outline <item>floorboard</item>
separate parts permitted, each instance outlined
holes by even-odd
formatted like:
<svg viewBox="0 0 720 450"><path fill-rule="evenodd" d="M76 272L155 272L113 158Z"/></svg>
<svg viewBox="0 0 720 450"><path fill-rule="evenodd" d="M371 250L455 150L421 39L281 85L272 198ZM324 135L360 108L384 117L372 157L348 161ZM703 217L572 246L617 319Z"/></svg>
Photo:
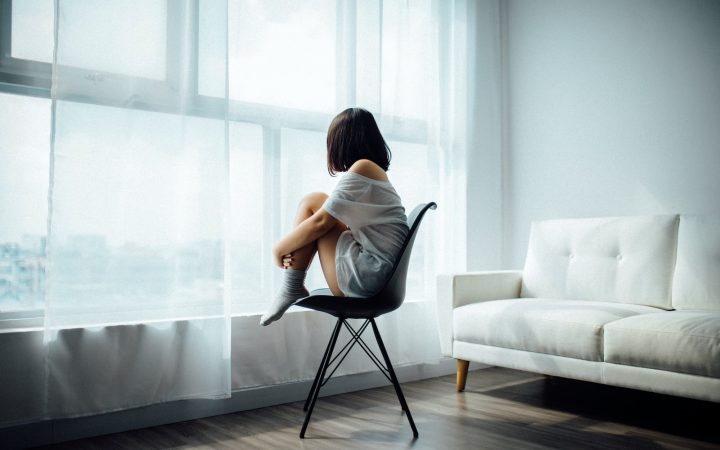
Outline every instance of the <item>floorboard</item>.
<svg viewBox="0 0 720 450"><path fill-rule="evenodd" d="M414 439L391 386L318 399L305 440L300 440L298 435L304 416L300 402L62 443L43 449L260 449L414 449L556 449L560 448L607 449L627 448L638 449L720 449L720 404L699 401L550 377L502 368L490 368L469 373L465 393L455 393L455 375L407 383L403 387L420 434L419 439Z"/></svg>

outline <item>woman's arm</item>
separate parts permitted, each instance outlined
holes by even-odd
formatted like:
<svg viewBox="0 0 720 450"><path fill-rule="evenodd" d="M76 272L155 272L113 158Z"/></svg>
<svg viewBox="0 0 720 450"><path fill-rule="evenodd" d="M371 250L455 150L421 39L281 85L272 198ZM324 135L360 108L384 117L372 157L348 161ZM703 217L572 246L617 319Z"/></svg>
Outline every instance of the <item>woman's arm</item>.
<svg viewBox="0 0 720 450"><path fill-rule="evenodd" d="M328 232L340 222L323 209L319 210L302 222L287 235L274 245L272 252L275 264L280 268L284 268L283 257L293 252L314 242L319 238Z"/></svg>

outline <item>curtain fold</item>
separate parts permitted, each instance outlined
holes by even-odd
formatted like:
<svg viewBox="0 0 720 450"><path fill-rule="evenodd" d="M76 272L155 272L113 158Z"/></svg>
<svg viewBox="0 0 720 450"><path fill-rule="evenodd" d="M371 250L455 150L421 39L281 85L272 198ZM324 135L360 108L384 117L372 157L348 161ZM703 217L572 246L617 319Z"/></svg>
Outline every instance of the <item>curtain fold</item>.
<svg viewBox="0 0 720 450"><path fill-rule="evenodd" d="M208 107L197 102L196 8L201 7L221 18L218 29L225 29L227 5L222 1L94 1L56 0L55 52L53 65L51 166L48 237L48 277L45 304L46 382L46 414L52 418L93 414L162 401L193 397L217 398L230 396L230 308L225 283L230 254L226 249L229 172L227 107L226 69L213 80L225 95ZM213 39L204 43L219 53L226 53L226 32L216 31Z"/></svg>
<svg viewBox="0 0 720 450"><path fill-rule="evenodd" d="M469 138L470 131L479 125L473 102L477 100L474 96L477 70L474 52L475 43L471 38L477 12L477 2L472 0L455 0L451 1L433 0L430 6L433 10L437 32L430 57L434 63L427 113L428 131L428 145L431 149L434 182L433 192L439 204L446 208L438 208L438 220L435 224L435 234L443 237L433 242L436 258L435 273L459 272L467 269L467 234L472 225L467 223L467 179L468 175L467 154L472 151L480 151L476 142Z"/></svg>

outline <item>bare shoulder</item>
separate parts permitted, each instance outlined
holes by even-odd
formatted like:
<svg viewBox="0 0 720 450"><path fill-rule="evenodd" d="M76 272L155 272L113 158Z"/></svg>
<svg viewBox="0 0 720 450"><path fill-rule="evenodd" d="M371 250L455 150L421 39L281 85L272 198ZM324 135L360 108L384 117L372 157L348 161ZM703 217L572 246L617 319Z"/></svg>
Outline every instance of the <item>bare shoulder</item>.
<svg viewBox="0 0 720 450"><path fill-rule="evenodd" d="M389 181L386 172L378 165L374 162L370 160L366 159L362 159L357 161L350 167L349 171L375 180L384 181Z"/></svg>

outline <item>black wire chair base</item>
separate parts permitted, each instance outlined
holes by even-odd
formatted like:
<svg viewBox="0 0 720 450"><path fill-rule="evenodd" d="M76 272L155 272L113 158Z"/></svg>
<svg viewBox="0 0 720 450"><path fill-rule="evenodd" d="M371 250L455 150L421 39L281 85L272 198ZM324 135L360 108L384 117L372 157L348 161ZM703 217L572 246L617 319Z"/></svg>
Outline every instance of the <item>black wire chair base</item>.
<svg viewBox="0 0 720 450"><path fill-rule="evenodd" d="M304 438L320 389L326 384L352 349L357 344L364 351L387 379L392 383L399 401L412 429L414 438L418 438L418 432L406 401L374 319L372 318L365 320L361 326L356 330L343 318L338 318L317 373L303 408L307 413L300 434L300 438ZM361 336L370 324L385 364L374 353ZM339 334L343 326L349 331L351 338L333 358L333 354ZM326 376L328 370L336 361L340 358L328 375Z"/></svg>

